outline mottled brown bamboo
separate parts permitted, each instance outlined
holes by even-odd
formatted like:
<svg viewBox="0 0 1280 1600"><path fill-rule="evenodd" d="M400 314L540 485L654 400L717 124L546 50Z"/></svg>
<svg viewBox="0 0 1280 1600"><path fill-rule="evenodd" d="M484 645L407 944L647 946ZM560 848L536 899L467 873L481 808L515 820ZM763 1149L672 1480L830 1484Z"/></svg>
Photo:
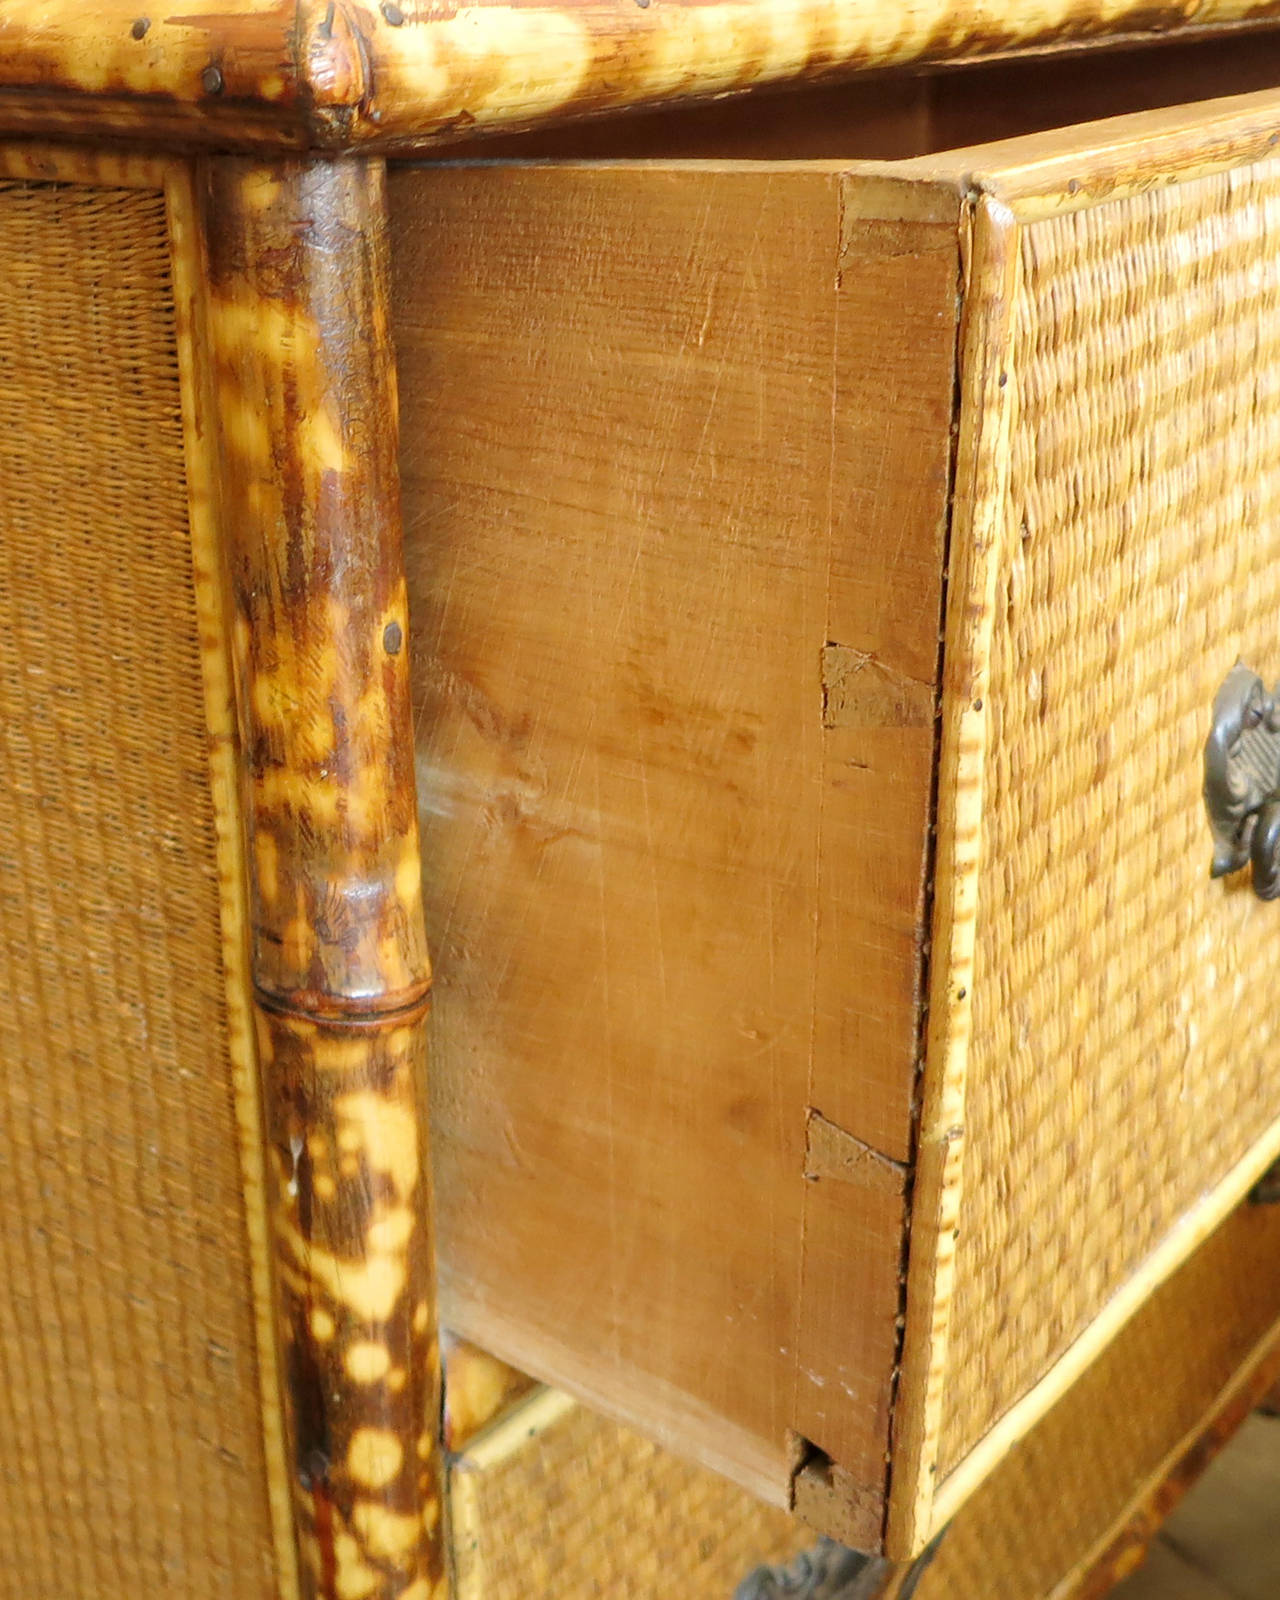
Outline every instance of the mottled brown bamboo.
<svg viewBox="0 0 1280 1600"><path fill-rule="evenodd" d="M445 1594L440 1551L439 1376L420 1130L414 1101L422 1063L420 1019L411 1017L343 1026L261 1008L258 1033L265 1093L279 1309L303 1591L317 1600L435 1600Z"/></svg>
<svg viewBox="0 0 1280 1600"><path fill-rule="evenodd" d="M252 946L277 1302L303 1593L327 1600L426 1600L442 1594L438 1429L439 1397L429 1205L420 1099L429 972L421 910L398 501L396 395L387 334L383 170L363 161L270 164L227 160L208 164L204 185L210 285L209 320L220 417L223 517L234 609L238 700L245 765Z"/></svg>
<svg viewBox="0 0 1280 1600"><path fill-rule="evenodd" d="M480 0L448 5L416 0L190 0L175 12L150 12L143 0L82 0L58 7L41 0L6 0L0 15L0 130L83 133L92 127L143 139L172 134L200 142L261 148L408 148L491 128L517 128L640 105L679 101L872 68L972 58L1080 44L1205 35L1280 20L1280 0L998 0L660 0L521 0Z"/></svg>
<svg viewBox="0 0 1280 1600"><path fill-rule="evenodd" d="M275 1005L307 1014L381 1014L419 1005L430 986L421 898L397 465L396 385L387 320L381 165L341 161L262 166L234 161L209 164L211 295L220 391L231 575L239 608L238 658L250 770L249 832L254 861L255 980Z"/></svg>

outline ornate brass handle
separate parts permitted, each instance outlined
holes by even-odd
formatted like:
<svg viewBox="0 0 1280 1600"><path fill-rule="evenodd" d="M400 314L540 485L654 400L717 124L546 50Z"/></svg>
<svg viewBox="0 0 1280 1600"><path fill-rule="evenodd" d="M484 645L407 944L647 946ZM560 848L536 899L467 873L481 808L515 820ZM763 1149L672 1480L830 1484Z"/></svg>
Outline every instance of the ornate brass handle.
<svg viewBox="0 0 1280 1600"><path fill-rule="evenodd" d="M1280 686L1270 692L1261 678L1242 663L1236 662L1214 699L1212 728L1204 750L1204 796L1215 847L1210 875L1217 878L1252 864L1252 887L1260 899L1271 900L1280 894Z"/></svg>

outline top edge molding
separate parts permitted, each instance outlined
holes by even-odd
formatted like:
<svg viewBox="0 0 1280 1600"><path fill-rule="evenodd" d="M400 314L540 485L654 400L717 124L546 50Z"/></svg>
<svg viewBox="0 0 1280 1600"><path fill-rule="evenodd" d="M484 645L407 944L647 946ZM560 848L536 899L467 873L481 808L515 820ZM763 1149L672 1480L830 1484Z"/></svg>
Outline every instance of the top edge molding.
<svg viewBox="0 0 1280 1600"><path fill-rule="evenodd" d="M1280 23L1280 0L794 0L276 0L176 0L0 0L0 131L159 140L233 149L410 153L490 129L511 130L634 107L733 94L756 86L815 80L863 71L1093 44L1204 34L1235 26Z"/></svg>

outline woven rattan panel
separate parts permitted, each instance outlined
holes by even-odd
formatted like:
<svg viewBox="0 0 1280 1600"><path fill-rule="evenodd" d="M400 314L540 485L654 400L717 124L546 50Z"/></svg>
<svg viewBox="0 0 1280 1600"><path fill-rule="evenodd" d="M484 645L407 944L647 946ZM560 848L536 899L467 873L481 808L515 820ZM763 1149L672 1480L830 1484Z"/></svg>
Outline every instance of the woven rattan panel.
<svg viewBox="0 0 1280 1600"><path fill-rule="evenodd" d="M1220 1393L1260 1344L1275 1338L1280 1314L1280 1211L1245 1207L1238 1211L1159 1289L1082 1378L1010 1453L955 1518L916 1600L1034 1600L1077 1593L1077 1583L1059 1586L1072 1571L1089 1582L1087 1568L1138 1498L1162 1478L1180 1447L1211 1420Z"/></svg>
<svg viewBox="0 0 1280 1600"><path fill-rule="evenodd" d="M1209 881L1210 842L1200 797L1201 754L1214 693L1239 654L1274 679L1280 655L1280 168L1270 162L1031 222L1020 231L1022 282L1012 310L1007 363L1013 410L1009 482L1001 504L966 1145L942 1469L947 1470L1045 1372L1188 1210L1228 1173L1280 1112L1280 923L1242 884Z"/></svg>
<svg viewBox="0 0 1280 1600"><path fill-rule="evenodd" d="M178 375L163 196L144 191L0 184L0 1119L0 1595L115 1600L120 1596L263 1597L274 1592L245 1230L222 993L218 889L185 492Z"/></svg>
<svg viewBox="0 0 1280 1600"><path fill-rule="evenodd" d="M456 1600L725 1600L755 1564L784 1560L813 1543L813 1535L783 1512L763 1505L718 1475L688 1464L560 1395L546 1394L522 1405L464 1458L451 1480Z"/></svg>

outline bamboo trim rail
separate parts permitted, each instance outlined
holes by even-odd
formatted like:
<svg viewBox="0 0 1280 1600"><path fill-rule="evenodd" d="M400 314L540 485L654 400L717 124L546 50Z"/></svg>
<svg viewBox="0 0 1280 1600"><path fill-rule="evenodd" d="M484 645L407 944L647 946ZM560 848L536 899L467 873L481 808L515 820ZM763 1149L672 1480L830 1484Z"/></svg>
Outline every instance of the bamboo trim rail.
<svg viewBox="0 0 1280 1600"><path fill-rule="evenodd" d="M855 71L1099 43L1201 36L1227 28L1280 23L1280 0L1118 0L736 0L476 0L449 6L416 0L190 0L175 11L149 13L134 0L83 0L57 7L43 0L6 0L0 11L0 131L83 135L88 129L153 142L172 136L220 148L412 150L487 129L515 129L572 117L738 92L758 85L826 78Z"/></svg>

